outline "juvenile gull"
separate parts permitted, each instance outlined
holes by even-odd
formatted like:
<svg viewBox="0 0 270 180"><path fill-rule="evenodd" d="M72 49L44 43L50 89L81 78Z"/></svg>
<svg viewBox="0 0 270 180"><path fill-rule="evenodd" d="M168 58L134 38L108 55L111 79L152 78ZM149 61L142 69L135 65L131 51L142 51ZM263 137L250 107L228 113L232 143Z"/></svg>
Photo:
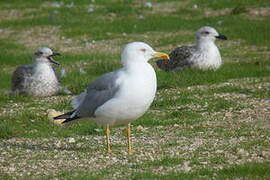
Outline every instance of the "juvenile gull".
<svg viewBox="0 0 270 180"><path fill-rule="evenodd" d="M219 68L222 64L222 59L219 50L215 44L216 38L220 39L227 40L227 37L218 33L213 27L205 26L201 28L196 32L196 45L190 46L185 46L179 47L175 49L169 54L171 60L167 61L156 60L156 63L159 68L166 71L174 71L192 67L192 68L196 68L204 70L215 70Z"/></svg>
<svg viewBox="0 0 270 180"><path fill-rule="evenodd" d="M51 64L55 64L59 65L59 63L53 59L53 56L57 56L61 54L53 52L50 48L46 47L40 47L33 55L33 65L22 65L17 68L14 72L12 76L12 90L11 94L19 94L35 96L49 96L53 95L57 93L61 90L64 90L60 86L60 84L55 72Z"/></svg>
<svg viewBox="0 0 270 180"><path fill-rule="evenodd" d="M169 59L168 55L164 53L154 51L148 44L141 42L134 42L126 45L121 56L121 60L123 67L115 71L107 73L97 78L94 82L90 83L87 89L72 101L73 111L64 114L56 117L53 119L66 119L61 124L68 124L83 118L91 119L95 122L106 127L106 136L107 152L111 152L109 136L109 127L115 125L120 125L122 124L127 125L128 153L131 153L131 143L130 136L131 132L130 127L130 122L137 119L143 115L150 106L155 96L157 83L154 69L147 61L155 57L165 59Z"/></svg>

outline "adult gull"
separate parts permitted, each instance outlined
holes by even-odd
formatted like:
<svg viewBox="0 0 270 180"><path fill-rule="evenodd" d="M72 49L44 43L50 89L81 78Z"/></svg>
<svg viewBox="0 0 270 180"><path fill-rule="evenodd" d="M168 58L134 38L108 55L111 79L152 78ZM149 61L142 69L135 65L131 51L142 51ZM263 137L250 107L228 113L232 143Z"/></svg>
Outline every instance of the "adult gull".
<svg viewBox="0 0 270 180"><path fill-rule="evenodd" d="M128 153L132 153L131 144L131 135L130 122L139 118L147 111L154 99L157 85L156 74L152 66L147 61L153 58L169 59L168 55L164 53L154 51L148 44L141 42L133 42L126 45L121 55L121 62L123 67L115 71L107 73L99 77L93 82L89 84L88 88L72 101L73 111L64 114L56 117L53 119L65 119L61 124L68 124L83 119L90 119L99 124L105 126L107 152L110 153L111 151L109 134L110 134L109 126L118 125L127 125L127 133Z"/></svg>
<svg viewBox="0 0 270 180"><path fill-rule="evenodd" d="M196 68L204 70L215 70L219 68L222 64L222 59L219 50L215 44L215 40L218 38L219 39L227 40L227 37L218 33L214 28L208 26L204 26L199 29L196 33L196 44L192 46L182 46L175 49L169 54L170 60L168 61L157 60L156 63L159 68L166 71L171 71L182 70L186 68Z"/></svg>

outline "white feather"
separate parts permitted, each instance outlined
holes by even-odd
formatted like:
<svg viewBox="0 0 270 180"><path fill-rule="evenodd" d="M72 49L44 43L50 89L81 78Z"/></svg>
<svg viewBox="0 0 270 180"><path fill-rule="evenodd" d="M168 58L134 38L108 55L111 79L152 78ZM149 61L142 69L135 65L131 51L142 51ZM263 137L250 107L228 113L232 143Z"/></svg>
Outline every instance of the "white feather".
<svg viewBox="0 0 270 180"><path fill-rule="evenodd" d="M83 92L78 96L74 98L71 102L72 107L75 109L77 109L83 101L85 98L85 97L87 94L86 90Z"/></svg>

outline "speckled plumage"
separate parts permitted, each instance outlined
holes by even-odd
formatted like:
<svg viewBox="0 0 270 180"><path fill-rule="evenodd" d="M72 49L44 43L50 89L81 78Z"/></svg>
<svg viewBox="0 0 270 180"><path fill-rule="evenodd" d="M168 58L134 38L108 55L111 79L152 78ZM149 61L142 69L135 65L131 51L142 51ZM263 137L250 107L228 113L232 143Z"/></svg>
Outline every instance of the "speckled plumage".
<svg viewBox="0 0 270 180"><path fill-rule="evenodd" d="M169 61L157 60L156 62L159 68L165 70L165 71L178 70L185 69L183 68L189 67L193 64L192 63L189 59L195 51L196 50L194 46L183 46L175 49L169 54L170 59Z"/></svg>
<svg viewBox="0 0 270 180"><path fill-rule="evenodd" d="M14 72L12 76L12 85L11 90L12 90L11 94L18 94L34 96L50 96L58 93L61 89L59 81L51 64L52 62L57 63L51 57L59 54L53 53L51 49L45 47L37 49L39 50L34 53L34 63L31 65L22 65L17 68Z"/></svg>
<svg viewBox="0 0 270 180"><path fill-rule="evenodd" d="M210 69L217 70L222 64L222 60L218 49L214 42L216 38L227 39L224 35L219 35L215 29L208 26L206 26L199 29L196 33L197 40L196 45L192 46L184 46L178 47L171 52L169 56L170 56L170 60L168 61L157 60L156 63L159 68L166 71L173 71L180 70L191 67L205 70Z"/></svg>

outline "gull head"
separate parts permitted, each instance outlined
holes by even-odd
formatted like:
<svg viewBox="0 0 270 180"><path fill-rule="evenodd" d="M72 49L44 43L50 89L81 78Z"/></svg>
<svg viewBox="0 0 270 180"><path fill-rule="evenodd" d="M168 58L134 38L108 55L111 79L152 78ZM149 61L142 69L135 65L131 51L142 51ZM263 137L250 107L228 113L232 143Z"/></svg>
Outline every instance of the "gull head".
<svg viewBox="0 0 270 180"><path fill-rule="evenodd" d="M169 58L168 54L160 52L155 51L152 47L147 44L143 42L134 42L130 43L125 46L121 56L121 60L123 64L126 64L132 62L146 62L153 58L169 59Z"/></svg>
<svg viewBox="0 0 270 180"><path fill-rule="evenodd" d="M227 40L227 37L218 33L215 29L209 26L203 26L205 27L201 27L196 33L196 36L197 40L202 41L215 41L217 37L219 39Z"/></svg>
<svg viewBox="0 0 270 180"><path fill-rule="evenodd" d="M34 58L36 62L48 63L52 63L55 64L60 65L60 63L54 60L53 57L54 56L60 56L60 54L58 53L53 52L52 49L51 49L47 47L40 47L34 54Z"/></svg>

